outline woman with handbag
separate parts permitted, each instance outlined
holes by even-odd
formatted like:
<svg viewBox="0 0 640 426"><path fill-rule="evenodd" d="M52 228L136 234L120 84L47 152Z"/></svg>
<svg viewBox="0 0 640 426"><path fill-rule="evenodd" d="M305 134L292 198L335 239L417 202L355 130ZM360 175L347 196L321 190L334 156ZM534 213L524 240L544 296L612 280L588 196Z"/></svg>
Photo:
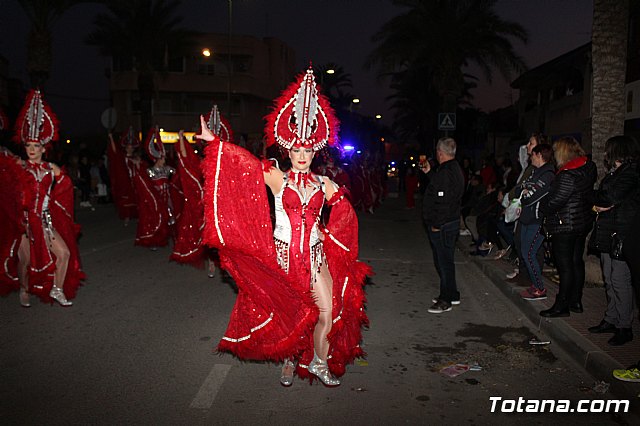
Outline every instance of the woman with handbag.
<svg viewBox="0 0 640 426"><path fill-rule="evenodd" d="M602 180L597 191L593 195L593 210L598 214L589 244L590 250L599 252L606 292L607 306L603 320L599 324L588 329L592 333L615 333L608 343L613 346L623 345L633 339L632 329L633 311L633 291L630 269L622 254L622 247L624 240L634 225L634 218L640 205L640 180L637 169L637 163L640 151L637 143L633 138L626 136L616 136L607 140L605 146L605 162L608 172Z"/></svg>
<svg viewBox="0 0 640 426"><path fill-rule="evenodd" d="M596 166L586 155L579 143L573 137L563 137L556 141L553 146L556 163L558 170L549 193L540 204L540 211L545 215L545 229L551 236L555 263L560 279L559 288L555 302L551 308L540 312L542 317L569 317L570 312L581 313L583 309L581 300L585 277L585 265L583 257L586 237L592 226L590 195L597 178Z"/></svg>

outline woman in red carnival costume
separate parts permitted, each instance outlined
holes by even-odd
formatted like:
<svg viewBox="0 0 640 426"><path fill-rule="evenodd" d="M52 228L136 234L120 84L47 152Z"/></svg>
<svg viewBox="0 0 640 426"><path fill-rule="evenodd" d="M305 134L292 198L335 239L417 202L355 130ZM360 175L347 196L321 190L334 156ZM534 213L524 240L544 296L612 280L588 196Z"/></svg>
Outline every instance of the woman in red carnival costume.
<svg viewBox="0 0 640 426"><path fill-rule="evenodd" d="M173 233L173 227L180 212L181 192L174 181L176 169L166 165L166 153L160 137L159 127L155 126L149 132L143 146L149 157L154 161L153 165L137 175L134 180L139 203L138 205L139 217L135 245L148 247L154 250L161 246L166 246Z"/></svg>
<svg viewBox="0 0 640 426"><path fill-rule="evenodd" d="M120 139L120 148L116 145L111 134L109 134L110 143L107 152L109 163L109 173L111 181L111 187L113 199L120 218L124 220L125 227L127 226L130 220L138 217L137 199L134 184L134 180L140 171L140 158L135 154L140 145L140 141L131 125L127 132L122 135Z"/></svg>
<svg viewBox="0 0 640 426"><path fill-rule="evenodd" d="M362 158L360 157L353 157L351 165L349 169L349 173L351 185L351 202L355 211L363 211L363 201L365 189L365 182L363 173Z"/></svg>
<svg viewBox="0 0 640 426"><path fill-rule="evenodd" d="M408 167L405 177L406 199L406 208L411 209L415 208L415 193L418 187L418 177L416 169L413 167Z"/></svg>
<svg viewBox="0 0 640 426"><path fill-rule="evenodd" d="M320 170L322 174L330 179L334 182L340 187L344 186L347 190L351 191L351 182L348 173L338 165L336 163L335 156L340 155L337 152L334 157L334 153L332 149L327 156L326 160L326 164Z"/></svg>
<svg viewBox="0 0 640 426"><path fill-rule="evenodd" d="M184 196L184 203L182 209L182 213L176 223L176 235L174 247L170 259L179 263L188 264L197 267L202 267L206 258L208 262L208 274L209 278L214 278L216 268L213 259L213 249L208 249L202 245L202 234L204 227L204 208L203 204L204 180L201 169L201 162L191 146L185 139L182 131L180 130L177 153L178 160L177 171ZM216 104L205 117L207 128L224 142L233 142L233 134L229 123L220 114Z"/></svg>
<svg viewBox="0 0 640 426"><path fill-rule="evenodd" d="M359 177L361 181L361 192L362 196L361 200L361 204L363 211L373 214L374 202L374 191L372 182L371 161L368 153L365 154L360 164L359 173Z"/></svg>
<svg viewBox="0 0 640 426"><path fill-rule="evenodd" d="M340 385L338 377L344 374L346 365L364 354L360 344L362 326L369 323L364 308L365 298L363 286L370 267L358 261L358 225L355 213L345 196L345 191L327 178L309 172L316 151L337 142L338 123L327 100L318 93L313 73L310 68L277 99L274 111L267 116L267 145L276 143L286 150L293 166L285 173L270 161L261 162L240 147L220 141L209 132L203 121L201 138L209 142L204 165L205 177L205 243L218 247L222 266L231 274L238 286L239 292L227 330L217 349L231 352L240 358L285 361L280 380L284 386L292 385L294 369L300 377L316 377L328 386ZM265 183L275 197L275 227L272 228ZM326 226L320 222L322 207L331 208Z"/></svg>
<svg viewBox="0 0 640 426"><path fill-rule="evenodd" d="M0 163L3 179L11 178L10 189L4 181L0 202L3 206L3 217L14 231L8 240L3 233L0 243L5 276L13 279L1 281L5 293L20 286L20 302L23 307L30 307L29 294L35 294L46 302L56 301L63 306L71 306L78 287L85 276L81 268L76 240L79 233L79 226L74 224L73 209L73 184L57 165L42 160L45 152L58 137L56 117L42 98L40 91L36 90L30 92L16 123L14 140L24 146L27 158L26 162L3 154Z"/></svg>

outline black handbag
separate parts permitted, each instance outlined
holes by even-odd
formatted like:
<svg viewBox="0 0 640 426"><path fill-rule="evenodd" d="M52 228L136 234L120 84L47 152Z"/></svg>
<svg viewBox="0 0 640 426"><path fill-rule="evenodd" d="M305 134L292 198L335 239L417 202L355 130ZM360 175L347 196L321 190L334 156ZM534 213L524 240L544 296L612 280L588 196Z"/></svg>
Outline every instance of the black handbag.
<svg viewBox="0 0 640 426"><path fill-rule="evenodd" d="M611 244L610 257L617 260L624 260L623 253L623 238L618 233L614 232L611 236Z"/></svg>

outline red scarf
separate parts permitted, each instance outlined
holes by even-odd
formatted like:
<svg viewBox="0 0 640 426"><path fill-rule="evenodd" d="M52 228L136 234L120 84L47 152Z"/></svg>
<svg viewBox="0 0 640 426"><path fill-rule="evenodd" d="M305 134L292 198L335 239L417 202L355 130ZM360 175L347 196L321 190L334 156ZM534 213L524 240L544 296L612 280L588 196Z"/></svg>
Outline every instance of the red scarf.
<svg viewBox="0 0 640 426"><path fill-rule="evenodd" d="M576 169L585 165L588 160L589 159L585 156L581 156L574 159L568 162L557 171L558 174L562 171L567 170Z"/></svg>

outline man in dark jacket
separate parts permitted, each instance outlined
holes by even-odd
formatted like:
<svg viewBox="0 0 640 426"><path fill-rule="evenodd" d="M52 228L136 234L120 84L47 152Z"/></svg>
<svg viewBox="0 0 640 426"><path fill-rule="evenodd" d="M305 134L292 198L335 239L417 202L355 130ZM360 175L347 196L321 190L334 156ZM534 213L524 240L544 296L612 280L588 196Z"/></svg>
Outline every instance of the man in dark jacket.
<svg viewBox="0 0 640 426"><path fill-rule="evenodd" d="M423 219L431 244L435 266L440 278L440 295L433 299L433 304L428 311L435 314L451 311L451 304L460 304L460 296L456 285L454 260L455 244L459 234L459 221L461 209L461 202L464 191L464 178L461 168L455 159L456 149L456 142L451 138L443 138L438 141L436 148L436 157L439 164L433 171L429 163L422 164L421 170L426 173L429 180L424 196L423 205Z"/></svg>

